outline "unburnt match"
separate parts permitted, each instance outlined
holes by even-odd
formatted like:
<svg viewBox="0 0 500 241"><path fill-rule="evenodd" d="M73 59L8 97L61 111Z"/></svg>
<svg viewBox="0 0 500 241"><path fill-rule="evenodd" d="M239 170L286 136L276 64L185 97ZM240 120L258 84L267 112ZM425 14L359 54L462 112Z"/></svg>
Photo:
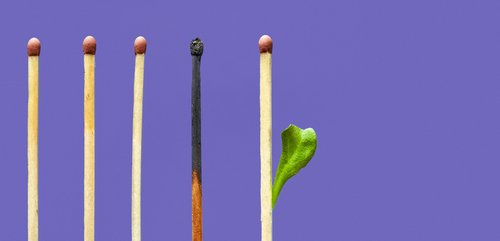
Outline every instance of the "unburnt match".
<svg viewBox="0 0 500 241"><path fill-rule="evenodd" d="M94 241L94 227L95 205L95 125L95 63L96 41L92 36L88 36L83 40L84 63L84 241Z"/></svg>
<svg viewBox="0 0 500 241"><path fill-rule="evenodd" d="M200 65L204 47L203 42L198 38L191 41L190 47L192 58L192 241L202 241L202 188L201 155L201 109L200 92L201 94L200 85Z"/></svg>
<svg viewBox="0 0 500 241"><path fill-rule="evenodd" d="M134 91L133 123L132 163L132 208L131 212L132 218L132 241L141 241L141 160L142 138L142 123L143 101L144 66L146 47L146 40L144 37L140 36L136 38L134 45L135 55Z"/></svg>
<svg viewBox="0 0 500 241"><path fill-rule="evenodd" d="M273 45L272 40L268 35L263 35L258 42L260 53L260 147L261 169L261 233L262 241L272 241L272 77L272 49Z"/></svg>
<svg viewBox="0 0 500 241"><path fill-rule="evenodd" d="M38 97L39 75L39 56L41 47L40 42L37 38L31 38L28 42L27 46L28 60L28 138L28 186L28 241L38 241Z"/></svg>

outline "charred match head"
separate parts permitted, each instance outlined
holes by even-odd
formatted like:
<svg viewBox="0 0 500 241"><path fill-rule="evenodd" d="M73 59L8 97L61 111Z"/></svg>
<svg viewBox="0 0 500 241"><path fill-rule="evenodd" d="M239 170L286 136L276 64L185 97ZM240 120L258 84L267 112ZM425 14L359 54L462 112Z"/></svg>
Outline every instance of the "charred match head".
<svg viewBox="0 0 500 241"><path fill-rule="evenodd" d="M84 39L83 44L83 50L84 54L88 54L95 55L96 49L96 41L94 37L92 36L88 36Z"/></svg>
<svg viewBox="0 0 500 241"><path fill-rule="evenodd" d="M258 45L259 43L259 47L260 53L268 53L266 52L272 53L273 45L273 43L271 37L267 35L263 35L259 40Z"/></svg>
<svg viewBox="0 0 500 241"><path fill-rule="evenodd" d="M28 41L27 48L28 56L39 56L41 47L40 41L36 38L32 38Z"/></svg>
<svg viewBox="0 0 500 241"><path fill-rule="evenodd" d="M203 52L203 49L204 45L201 39L199 38L194 38L196 39L192 40L190 45L191 55L196 56L202 56Z"/></svg>
<svg viewBox="0 0 500 241"><path fill-rule="evenodd" d="M136 38L134 44L134 48L135 54L145 54L147 45L146 39L144 37L140 36Z"/></svg>

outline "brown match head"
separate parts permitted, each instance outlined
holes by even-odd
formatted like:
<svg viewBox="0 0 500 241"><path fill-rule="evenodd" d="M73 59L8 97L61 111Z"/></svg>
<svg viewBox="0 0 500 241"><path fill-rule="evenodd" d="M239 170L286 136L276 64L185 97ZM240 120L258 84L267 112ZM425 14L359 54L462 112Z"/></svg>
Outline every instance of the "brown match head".
<svg viewBox="0 0 500 241"><path fill-rule="evenodd" d="M28 41L27 48L28 56L39 56L41 47L40 41L36 38L32 38Z"/></svg>
<svg viewBox="0 0 500 241"><path fill-rule="evenodd" d="M267 35L263 35L259 40L258 45L259 43L259 47L260 53L265 53L267 52L272 53L273 44L272 41L271 37Z"/></svg>
<svg viewBox="0 0 500 241"><path fill-rule="evenodd" d="M145 54L147 45L146 39L144 37L140 36L136 38L134 44L134 48L135 54Z"/></svg>
<svg viewBox="0 0 500 241"><path fill-rule="evenodd" d="M88 54L95 55L96 49L96 42L95 38L91 36L88 36L84 39L83 44L83 50L84 54Z"/></svg>

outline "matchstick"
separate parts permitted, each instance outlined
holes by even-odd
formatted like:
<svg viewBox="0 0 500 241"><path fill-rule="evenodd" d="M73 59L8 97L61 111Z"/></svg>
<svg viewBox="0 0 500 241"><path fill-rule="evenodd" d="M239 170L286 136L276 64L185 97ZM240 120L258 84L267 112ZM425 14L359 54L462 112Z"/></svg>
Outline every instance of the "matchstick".
<svg viewBox="0 0 500 241"><path fill-rule="evenodd" d="M95 63L96 41L92 36L88 36L83 40L84 63L84 144L84 241L94 241L94 224L95 202L95 125L95 75Z"/></svg>
<svg viewBox="0 0 500 241"><path fill-rule="evenodd" d="M201 150L201 123L200 78L200 67L201 57L203 53L203 42L198 37L191 42L190 47L192 58L192 241L202 241L202 193Z"/></svg>
<svg viewBox="0 0 500 241"><path fill-rule="evenodd" d="M28 241L38 241L38 97L39 75L39 56L41 47L40 42L37 38L31 38L28 42L27 46L28 58L28 138L28 186Z"/></svg>
<svg viewBox="0 0 500 241"><path fill-rule="evenodd" d="M268 35L264 35L259 39L260 61L260 147L261 169L261 235L262 241L272 241L272 157L272 77L272 40Z"/></svg>
<svg viewBox="0 0 500 241"><path fill-rule="evenodd" d="M141 160L142 138L142 123L143 101L144 64L146 48L146 39L140 35L134 42L135 58L134 89L133 125L132 161L132 206L131 210L132 220L132 241L141 241Z"/></svg>

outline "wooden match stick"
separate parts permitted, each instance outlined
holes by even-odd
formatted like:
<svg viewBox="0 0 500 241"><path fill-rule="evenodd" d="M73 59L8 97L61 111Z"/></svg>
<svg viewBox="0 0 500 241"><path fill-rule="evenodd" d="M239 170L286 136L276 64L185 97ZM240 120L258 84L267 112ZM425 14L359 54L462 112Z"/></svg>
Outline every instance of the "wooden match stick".
<svg viewBox="0 0 500 241"><path fill-rule="evenodd" d="M39 56L41 47L40 42L37 38L31 38L28 42L27 46L28 58L28 131L28 182L28 241L38 241L38 97L39 75Z"/></svg>
<svg viewBox="0 0 500 241"><path fill-rule="evenodd" d="M95 202L95 125L95 63L96 41L92 36L88 36L83 40L84 64L84 146L84 241L94 241L94 224Z"/></svg>
<svg viewBox="0 0 500 241"><path fill-rule="evenodd" d="M142 138L142 123L143 101L144 64L146 48L146 39L141 36L136 38L134 45L135 55L134 93L133 124L132 162L132 237L132 241L141 241L141 160Z"/></svg>
<svg viewBox="0 0 500 241"><path fill-rule="evenodd" d="M262 233L261 235L262 241L272 241L272 157L272 77L272 40L268 35L264 35L259 39L260 61L260 146L261 168L261 229Z"/></svg>
<svg viewBox="0 0 500 241"><path fill-rule="evenodd" d="M192 241L202 241L202 191L201 148L201 121L200 80L200 64L204 46L202 40L198 38L191 41L190 47L192 58Z"/></svg>

